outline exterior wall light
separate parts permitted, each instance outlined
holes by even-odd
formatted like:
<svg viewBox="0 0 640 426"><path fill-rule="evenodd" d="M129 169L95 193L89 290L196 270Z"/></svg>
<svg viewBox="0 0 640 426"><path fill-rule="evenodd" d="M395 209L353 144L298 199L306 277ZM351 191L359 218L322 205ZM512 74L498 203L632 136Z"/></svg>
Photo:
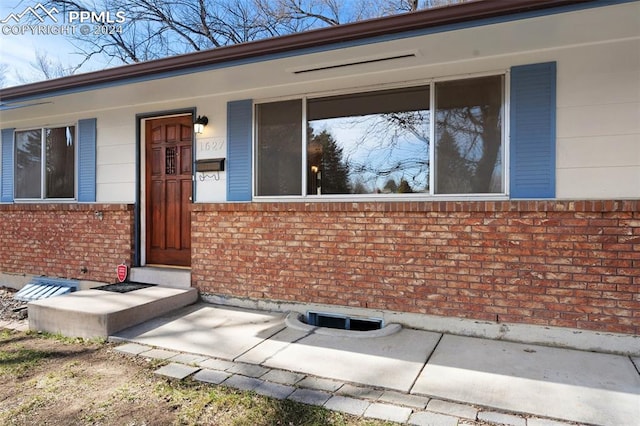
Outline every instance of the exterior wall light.
<svg viewBox="0 0 640 426"><path fill-rule="evenodd" d="M197 134L202 134L204 130L204 128L208 123L209 122L208 117L204 116L198 116L194 122L194 132Z"/></svg>

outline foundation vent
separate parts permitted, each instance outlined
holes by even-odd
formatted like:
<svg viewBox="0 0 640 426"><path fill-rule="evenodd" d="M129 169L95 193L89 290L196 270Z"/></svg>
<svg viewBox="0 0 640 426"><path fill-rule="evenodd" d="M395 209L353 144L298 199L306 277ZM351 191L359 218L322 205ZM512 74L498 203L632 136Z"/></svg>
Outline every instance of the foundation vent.
<svg viewBox="0 0 640 426"><path fill-rule="evenodd" d="M322 327L347 330L363 331L380 330L383 326L383 320L375 318L349 317L351 316L330 313L326 313L309 311L306 316L307 324L318 327Z"/></svg>

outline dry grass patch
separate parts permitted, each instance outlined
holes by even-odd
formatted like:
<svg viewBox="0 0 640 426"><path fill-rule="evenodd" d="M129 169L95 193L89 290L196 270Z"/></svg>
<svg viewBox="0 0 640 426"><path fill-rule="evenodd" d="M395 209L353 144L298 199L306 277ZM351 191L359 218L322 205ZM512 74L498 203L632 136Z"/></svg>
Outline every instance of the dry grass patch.
<svg viewBox="0 0 640 426"><path fill-rule="evenodd" d="M0 424L7 425L199 425L241 426L248 425L317 425L380 426L388 423L358 418L295 402L278 400L247 392L196 382L189 379L181 381L167 379L153 374L158 365L157 361L148 361L143 358L124 355L114 350L114 345L103 341L89 341L42 334L0 330L0 402Z"/></svg>

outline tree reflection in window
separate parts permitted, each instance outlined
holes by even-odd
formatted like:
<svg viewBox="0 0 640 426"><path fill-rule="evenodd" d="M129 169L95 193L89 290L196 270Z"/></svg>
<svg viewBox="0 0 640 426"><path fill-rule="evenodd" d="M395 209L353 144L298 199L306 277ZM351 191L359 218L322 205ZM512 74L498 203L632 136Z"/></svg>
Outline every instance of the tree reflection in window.
<svg viewBox="0 0 640 426"><path fill-rule="evenodd" d="M397 194L416 193L439 194L473 194L504 193L503 135L504 75L432 83L428 85L308 99L305 109L299 99L257 105L257 158L256 181L257 195L300 195L302 168L306 171L306 195L357 194ZM300 163L304 153L299 150L306 123L306 164Z"/></svg>
<svg viewBox="0 0 640 426"><path fill-rule="evenodd" d="M73 198L74 194L74 168L75 146L74 142L75 126L64 127L45 129L46 133L46 198Z"/></svg>
<svg viewBox="0 0 640 426"><path fill-rule="evenodd" d="M39 199L43 198L62 199L73 198L75 193L75 125L66 127L50 128L22 131L15 132L15 199Z"/></svg>
<svg viewBox="0 0 640 426"><path fill-rule="evenodd" d="M310 100L308 104L308 122L310 129L308 136L307 168L309 172L308 194L356 194L418 192L429 192L429 87L418 87L365 93Z"/></svg>
<svg viewBox="0 0 640 426"><path fill-rule="evenodd" d="M15 148L16 152L15 171L15 198L41 198L42 148L42 133L40 129L36 130L23 131L15 133Z"/></svg>
<svg viewBox="0 0 640 426"><path fill-rule="evenodd" d="M332 194L346 194L351 193L351 185L349 181L349 164L344 161L343 154L343 148L338 145L331 134L327 130L323 130L316 134L311 126L307 126L307 161L309 165L308 169L309 173L307 182L309 195Z"/></svg>
<svg viewBox="0 0 640 426"><path fill-rule="evenodd" d="M437 194L494 193L503 192L501 159L502 145L502 75L478 78L438 83L436 85L436 116L435 130L436 148L435 152L436 164L435 177Z"/></svg>

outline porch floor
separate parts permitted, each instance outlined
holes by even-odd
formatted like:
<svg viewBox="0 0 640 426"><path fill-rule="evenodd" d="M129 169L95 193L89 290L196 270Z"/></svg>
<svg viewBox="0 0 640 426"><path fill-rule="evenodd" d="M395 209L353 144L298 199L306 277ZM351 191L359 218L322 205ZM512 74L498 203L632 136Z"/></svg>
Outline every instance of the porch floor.
<svg viewBox="0 0 640 426"><path fill-rule="evenodd" d="M53 333L60 333L66 336L87 338L106 337L117 332L194 303L198 300L198 291L194 288L188 288L184 289L155 286L124 293L118 293L93 289L80 291L52 298L35 301L28 304L29 329Z"/></svg>

